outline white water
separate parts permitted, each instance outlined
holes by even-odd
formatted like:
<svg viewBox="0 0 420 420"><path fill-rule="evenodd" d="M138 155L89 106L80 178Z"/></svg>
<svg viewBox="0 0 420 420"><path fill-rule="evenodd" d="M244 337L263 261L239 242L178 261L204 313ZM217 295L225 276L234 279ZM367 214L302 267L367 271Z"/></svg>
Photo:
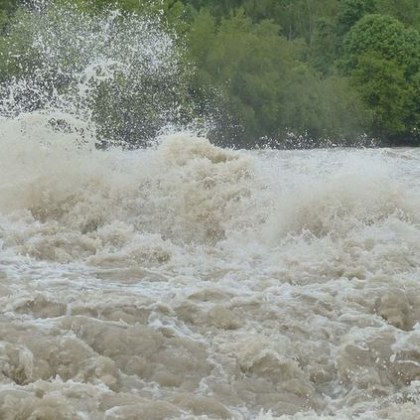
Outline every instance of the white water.
<svg viewBox="0 0 420 420"><path fill-rule="evenodd" d="M416 149L386 150L341 150L237 152L215 148L206 140L183 134L168 136L155 148L126 152L116 149L100 151L79 140L76 133L53 131L49 115L32 113L1 122L0 187L0 419L273 419L363 418L419 419L420 365L420 152Z"/></svg>
<svg viewBox="0 0 420 420"><path fill-rule="evenodd" d="M50 13L24 14L9 42L30 41L27 56L21 56L22 75L1 86L0 125L0 420L108 419L350 419L419 419L420 411L420 151L416 149L387 150L233 151L216 148L205 139L182 133L161 137L154 147L135 151L96 150L95 112L91 108L104 85L106 93L99 139L121 143L120 132L141 141L183 112L166 96L170 86L183 87L183 69L179 67L179 54L171 37L152 21L112 13L97 17L79 14L74 8L54 9ZM139 101L153 121L144 123ZM40 61L33 68L32 55Z"/></svg>

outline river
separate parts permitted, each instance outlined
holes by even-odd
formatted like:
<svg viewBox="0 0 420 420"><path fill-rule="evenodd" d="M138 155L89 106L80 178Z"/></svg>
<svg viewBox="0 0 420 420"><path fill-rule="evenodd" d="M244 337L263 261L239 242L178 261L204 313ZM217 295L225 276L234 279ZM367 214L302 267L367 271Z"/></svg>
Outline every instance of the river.
<svg viewBox="0 0 420 420"><path fill-rule="evenodd" d="M182 93L190 72L174 34L153 17L124 16L115 9L96 15L80 12L76 6L50 6L35 1L35 9L17 13L17 21L9 23L8 54L2 56L10 72L0 85L0 406L0 420L94 420L213 419L256 420L385 419L418 420L420 414L420 149L340 149L336 148L300 151L222 149L196 134L206 129L182 129ZM127 141L150 145L137 150L124 150Z"/></svg>
<svg viewBox="0 0 420 420"><path fill-rule="evenodd" d="M214 147L205 139L184 132L165 136L148 149L127 152L117 148L104 151L80 142L74 132L52 130L49 115L32 113L1 121L0 197L0 419L266 419L420 419L420 151L416 149L340 149L297 151L235 151Z"/></svg>

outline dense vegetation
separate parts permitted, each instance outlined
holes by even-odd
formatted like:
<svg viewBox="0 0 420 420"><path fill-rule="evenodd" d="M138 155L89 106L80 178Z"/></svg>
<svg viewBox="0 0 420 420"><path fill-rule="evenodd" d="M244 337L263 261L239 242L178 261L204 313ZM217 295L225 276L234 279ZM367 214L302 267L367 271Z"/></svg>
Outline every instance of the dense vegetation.
<svg viewBox="0 0 420 420"><path fill-rule="evenodd" d="M420 99L420 2L415 0L164 0L157 2L143 0L119 0L117 7L128 13L162 16L167 30L176 33L185 70L176 88L162 83L158 95L165 96L165 91L172 91L173 100L183 109L177 114L180 125L199 117L213 121L210 134L214 140L224 144L245 147L260 145L303 147L330 144L355 144L367 139L376 139L387 145L420 145ZM119 106L113 103L121 88L101 86L95 99L95 117L101 127L101 121L113 121L113 125L103 125L103 137L121 136L134 143L140 143L143 139L133 134L133 121L141 119L147 136L153 136L162 123L153 115L153 104L145 107L145 99L139 94L133 94L128 98L119 97ZM17 36L11 21L22 18L16 0L0 0L2 31L0 49L3 58L0 68L0 81L5 82L25 71L25 67L4 59L13 55L17 44L9 41ZM81 13L95 15L108 8L111 3L99 0L73 0ZM128 113L118 114L118 109L123 109L124 100L129 102L131 121L122 121ZM25 48L23 36L18 47ZM34 8L34 2L25 8Z"/></svg>

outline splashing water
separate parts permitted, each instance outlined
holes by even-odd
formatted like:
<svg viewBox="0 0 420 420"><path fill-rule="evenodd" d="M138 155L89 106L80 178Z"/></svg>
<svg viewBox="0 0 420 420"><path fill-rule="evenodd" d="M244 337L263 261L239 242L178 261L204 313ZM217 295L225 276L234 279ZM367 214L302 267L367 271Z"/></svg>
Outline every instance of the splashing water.
<svg viewBox="0 0 420 420"><path fill-rule="evenodd" d="M56 87L56 69L63 58L54 48L39 49L51 63L17 78L6 88L10 99L2 108L0 170L0 419L22 419L73 419L350 419L415 419L419 417L420 367L420 172L420 152L415 149L388 150L234 151L214 147L204 138L183 132L159 137L153 147L130 151L115 147L99 150L90 93L105 81L112 85L116 73L105 74L104 69L123 69L128 47L119 37L106 50L107 31L100 37L104 18L82 17L89 22L80 38L74 41L75 71L63 91L44 89L35 79L41 74L51 74ZM163 32L151 39L128 20L120 25L145 37L137 69L152 65L145 59L166 51L154 64L158 70L169 66L173 43ZM33 39L46 47L47 30L40 24ZM107 63L90 78L82 76L98 62ZM51 43L66 45L65 30L61 40L52 36ZM42 13L38 18L54 26Z"/></svg>
<svg viewBox="0 0 420 420"><path fill-rule="evenodd" d="M183 50L175 44L174 37L155 16L122 15L119 11L100 10L95 16L79 12L75 6L61 5L34 12L21 11L9 29L10 35L2 55L5 65L9 70L7 79L0 86L0 94L5 99L0 109L0 114L7 117L15 117L23 113L43 110L47 115L59 111L61 119L53 118L51 123L57 129L72 129L65 115L73 115L82 120L91 131L91 137L100 142L134 145L145 144L167 125L179 123L186 111L182 106L188 67L180 65Z"/></svg>

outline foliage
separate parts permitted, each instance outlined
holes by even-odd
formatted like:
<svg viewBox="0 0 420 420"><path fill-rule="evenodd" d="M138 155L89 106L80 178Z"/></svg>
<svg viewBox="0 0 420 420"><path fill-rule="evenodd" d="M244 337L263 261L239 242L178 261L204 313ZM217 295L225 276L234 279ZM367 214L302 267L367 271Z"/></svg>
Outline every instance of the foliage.
<svg viewBox="0 0 420 420"><path fill-rule="evenodd" d="M108 76L99 83L90 86L89 106L101 139L121 139L133 145L142 144L144 138L151 138L169 121L178 124L194 123L200 120L211 121L210 136L220 144L247 147L266 144L295 147L324 145L327 140L336 144L350 144L364 133L380 138L384 144L418 143L417 135L420 116L420 4L417 0L122 0L113 3L102 0L56 0L53 7L18 7L18 0L0 0L0 17L3 29L0 39L0 83L4 86L29 77L35 85L49 97L57 91L66 94L74 90L74 84L63 74L80 72L89 60L89 54L81 51L104 49L100 54L109 60L117 52L116 43L122 44L119 59L124 65L106 69ZM115 32L114 40L101 41L101 30L92 26L89 31L97 31L97 41L82 47L75 33L69 45L69 23L61 20L60 10L70 5L78 14L76 21L93 22L116 7L120 10L114 22L115 28L122 27L136 14L141 19L152 22L172 39L171 49L176 57L165 71L154 73L142 67L142 56L128 58L133 45ZM35 14L42 20L62 27L61 36L50 30L61 46L59 55L33 46ZM32 91L25 92L23 85L18 98L29 110L43 106L43 100ZM289 138L307 139L299 144L290 144ZM44 42L48 30L42 34Z"/></svg>
<svg viewBox="0 0 420 420"><path fill-rule="evenodd" d="M337 20L337 31L342 35L346 33L366 14L372 13L376 10L375 7L375 0L342 0L338 3Z"/></svg>
<svg viewBox="0 0 420 420"><path fill-rule="evenodd" d="M199 67L199 80L206 81L211 86L215 86L218 91L228 98L229 107L232 111L238 124L243 124L250 139L256 139L261 132L270 134L276 130L281 112L280 96L284 88L287 75L295 58L292 46L287 40L278 35L278 26L268 21L262 21L255 25L240 12L230 18L224 19L216 30L208 14L200 15L194 25L190 36L192 53L197 55L197 63Z"/></svg>
<svg viewBox="0 0 420 420"><path fill-rule="evenodd" d="M293 132L297 135L305 135L313 139L330 138L334 137L344 139L361 132L364 108L352 92L346 80L333 75L325 80L304 58L310 54L307 44L301 39L289 40L282 33L280 26L267 19L254 23L242 8L219 23L209 9L202 9L191 25L188 37L188 49L197 68L194 91L203 99L214 95L213 104L216 109L228 110L230 115L218 120L223 130L218 129L216 139L242 146L247 146L268 141L280 145L288 132ZM335 90L333 86L341 86ZM349 105L357 102L357 106ZM238 126L244 129L238 131Z"/></svg>
<svg viewBox="0 0 420 420"><path fill-rule="evenodd" d="M16 7L16 2L12 0L0 0L0 25L3 26L7 24L7 20L12 14L15 11Z"/></svg>
<svg viewBox="0 0 420 420"><path fill-rule="evenodd" d="M417 0L375 0L376 12L385 15L393 16L406 25L410 25L418 29L420 28L420 2Z"/></svg>
<svg viewBox="0 0 420 420"><path fill-rule="evenodd" d="M418 80L420 72L420 35L414 28L406 28L401 22L394 18L386 15L373 14L364 16L350 31L345 41L343 68L347 74L351 75L364 101L374 113L372 129L375 135L388 138L394 141L399 138L410 138L416 130L420 117L418 110Z"/></svg>
<svg viewBox="0 0 420 420"><path fill-rule="evenodd" d="M349 59L346 67L351 68L357 65L358 57L365 55L367 53L373 52L386 59L395 61L405 68L408 75L414 74L419 70L420 58L420 35L414 28L406 28L401 22L394 18L389 16L377 14L367 15L358 22L351 30L345 41L345 49L344 53Z"/></svg>

